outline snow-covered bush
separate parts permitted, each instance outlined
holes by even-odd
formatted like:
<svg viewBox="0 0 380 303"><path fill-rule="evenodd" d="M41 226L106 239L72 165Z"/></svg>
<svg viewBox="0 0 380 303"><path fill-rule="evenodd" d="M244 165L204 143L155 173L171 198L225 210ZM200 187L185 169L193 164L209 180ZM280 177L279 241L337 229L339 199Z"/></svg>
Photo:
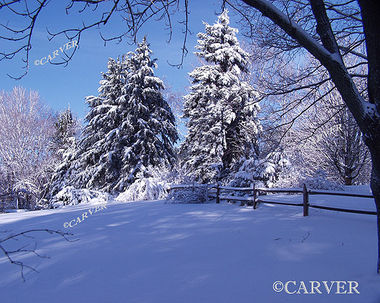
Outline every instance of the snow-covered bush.
<svg viewBox="0 0 380 303"><path fill-rule="evenodd" d="M295 188L300 187L300 184L302 184L301 180L303 180L305 175L303 171L301 171L299 167L290 164L289 166L285 167L283 171L279 174L278 180L275 182L274 187L279 188Z"/></svg>
<svg viewBox="0 0 380 303"><path fill-rule="evenodd" d="M64 205L76 205L80 203L107 203L109 199L109 194L102 192L93 190L85 189L76 189L70 186L65 187L54 196L51 201L51 207L56 208L60 207Z"/></svg>
<svg viewBox="0 0 380 303"><path fill-rule="evenodd" d="M172 184L189 183L192 181L187 175L185 170L178 166L170 167L162 165L155 167L151 166L145 169L143 169L135 176L137 177L136 181L129 186L127 190L119 194L116 199L118 201L127 201L150 200L165 199L168 194L168 190Z"/></svg>
<svg viewBox="0 0 380 303"><path fill-rule="evenodd" d="M238 166L237 172L232 175L229 185L234 186L241 187L250 186L254 182L260 182L266 187L273 187L278 180L281 172L286 168L289 167L290 163L284 156L281 152L269 152L265 157L261 158L257 158L253 157L248 159L242 158Z"/></svg>
<svg viewBox="0 0 380 303"><path fill-rule="evenodd" d="M343 190L343 186L340 184L336 182L329 180L326 172L322 170L317 170L312 176L308 176L304 178L300 178L299 182L298 187L302 187L304 183L306 185L308 189L315 189L336 190Z"/></svg>
<svg viewBox="0 0 380 303"><path fill-rule="evenodd" d="M171 190L170 194L168 195L167 200L170 203L185 203L183 204L192 203L204 203L208 201L208 190L209 190L206 185L202 186L203 185L199 185L195 187L190 186L186 188Z"/></svg>
<svg viewBox="0 0 380 303"><path fill-rule="evenodd" d="M128 187L128 189L117 196L116 200L125 202L127 201L150 200L164 199L167 196L170 185L168 182L159 176L153 176L144 177L140 172L137 176L137 180Z"/></svg>

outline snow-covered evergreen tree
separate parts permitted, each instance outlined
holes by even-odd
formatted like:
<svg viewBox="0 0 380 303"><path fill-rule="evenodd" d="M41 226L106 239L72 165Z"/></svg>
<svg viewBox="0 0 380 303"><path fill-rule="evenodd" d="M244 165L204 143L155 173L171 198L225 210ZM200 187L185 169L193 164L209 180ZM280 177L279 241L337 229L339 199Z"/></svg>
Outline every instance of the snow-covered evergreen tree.
<svg viewBox="0 0 380 303"><path fill-rule="evenodd" d="M66 186L78 189L84 188L116 193L126 190L137 179L137 174L141 177L145 169L152 166L165 165L173 163L175 156L173 145L178 137L175 125L175 119L168 104L164 99L162 93L163 83L159 78L154 76L155 61L150 58L152 52L145 38L139 45L135 52L131 52L121 60L109 59L107 71L100 82L99 96L90 96L86 98L90 110L86 117L87 124L83 132L83 136L73 156L70 167L65 173Z"/></svg>
<svg viewBox="0 0 380 303"><path fill-rule="evenodd" d="M168 104L164 98L162 92L164 88L163 81L154 75L154 68L157 68L156 59L151 59L151 52L145 36L134 53L130 53L127 61L129 73L128 82L124 89L125 95L129 97L125 114L121 128L127 132L126 141L126 145L121 154L121 159L123 164L117 188L122 190L134 181L138 173L143 173L149 166L168 165L173 164L175 157L173 145L178 139L178 135L175 124L175 118Z"/></svg>
<svg viewBox="0 0 380 303"><path fill-rule="evenodd" d="M53 138L53 148L57 155L60 160L63 156L75 143L76 138L79 132L79 126L78 119L74 118L70 108L69 108L58 115L57 120L55 124L55 134Z"/></svg>
<svg viewBox="0 0 380 303"><path fill-rule="evenodd" d="M55 126L55 133L53 139L52 149L57 159L57 164L52 173L51 179L47 185L46 190L47 194L46 198L49 199L60 191L66 184L69 179L68 174L73 172L71 168L77 147L77 138L80 126L77 119L73 117L71 110L68 108L67 110L59 114Z"/></svg>
<svg viewBox="0 0 380 303"><path fill-rule="evenodd" d="M249 56L240 46L236 37L237 29L230 27L228 13L226 9L219 17L217 23L213 25L205 24L206 33L198 33L198 42L196 55L206 63L189 74L192 79L191 92L185 96L184 117L188 119L187 125L188 129L188 134L182 146L182 152L185 158L184 163L199 181L208 182L227 175L234 161L238 161L243 156L247 157L254 149L256 142L256 135L261 128L256 117L259 107L255 100L256 93L248 83L242 80L242 75L247 72L247 67Z"/></svg>
<svg viewBox="0 0 380 303"><path fill-rule="evenodd" d="M88 96L86 99L90 109L85 119L87 122L83 132L83 136L76 154L75 166L71 168L76 170L72 186L73 185L78 188L101 189L107 191L111 191L117 183L119 177L121 165L120 154L120 149L124 146L119 127L123 119L123 102L128 102L128 98L124 94L123 89L127 80L128 72L122 60L110 58L108 62L108 71L103 74L103 78L100 82L99 92L99 96Z"/></svg>

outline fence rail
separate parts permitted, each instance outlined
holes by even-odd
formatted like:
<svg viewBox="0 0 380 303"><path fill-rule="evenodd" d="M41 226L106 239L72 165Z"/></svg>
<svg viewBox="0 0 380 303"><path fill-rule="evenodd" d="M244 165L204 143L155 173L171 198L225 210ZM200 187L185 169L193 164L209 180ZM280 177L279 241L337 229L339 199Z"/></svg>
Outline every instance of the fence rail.
<svg viewBox="0 0 380 303"><path fill-rule="evenodd" d="M310 195L328 195L367 198L374 198L374 196L365 194L317 190L308 190L304 183L303 188L283 189L254 188L256 186L242 188L236 187L232 187L209 184L197 184L193 183L192 185L174 185L168 190L185 189L192 189L193 191L198 187L206 187L208 196L216 199L216 203L220 203L220 200L242 201L242 204L252 205L255 210L260 203L291 206L303 206L303 216L309 216L309 208L321 209L326 210L360 214L377 215L377 211L358 210L318 205L309 203L309 199ZM260 193L279 193L298 194L302 194L303 199L302 203L296 203L272 201L260 199ZM240 196L226 195L225 191L229 192L233 191L234 192L252 193L252 196ZM212 192L208 189L216 189Z"/></svg>
<svg viewBox="0 0 380 303"><path fill-rule="evenodd" d="M374 196L372 195L361 194L355 193L337 192L331 192L316 190L309 190L309 194L314 195L327 195L344 196L353 197L370 198L374 198Z"/></svg>

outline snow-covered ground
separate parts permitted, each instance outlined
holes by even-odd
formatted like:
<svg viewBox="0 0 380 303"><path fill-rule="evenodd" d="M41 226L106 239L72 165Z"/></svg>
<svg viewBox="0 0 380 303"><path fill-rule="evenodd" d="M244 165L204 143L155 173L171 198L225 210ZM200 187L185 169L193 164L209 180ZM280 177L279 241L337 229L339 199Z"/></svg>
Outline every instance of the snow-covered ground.
<svg viewBox="0 0 380 303"><path fill-rule="evenodd" d="M107 208L94 213L72 228L64 229L64 223L74 219L89 209L90 205L82 205L55 210L0 214L0 239L8 234L34 228L60 229L73 232L77 242L67 242L60 237L43 233L35 234L39 254L48 255L49 259L28 255L21 259L25 264L35 267L40 273L27 271L25 283L21 280L19 267L11 264L1 255L0 262L0 303L29 302L100 302L104 303L133 302L197 303L202 302L250 302L362 302L371 303L380 302L380 276L375 274L377 249L375 216L343 213L311 209L309 217L302 217L302 207L261 205L255 211L250 207L240 207L236 204L166 204L163 200L154 202L110 203ZM329 295L322 287L322 294L298 294L276 293L273 289L274 281L296 281L288 284L290 292L294 291L303 280L310 291L309 281L357 281L359 294L336 294L336 286ZM324 205L344 206L348 200L349 208L374 209L373 199L352 199L322 196L311 196L311 202L321 201ZM8 244L18 248L34 240L28 237ZM300 199L294 196L277 195L276 200Z"/></svg>

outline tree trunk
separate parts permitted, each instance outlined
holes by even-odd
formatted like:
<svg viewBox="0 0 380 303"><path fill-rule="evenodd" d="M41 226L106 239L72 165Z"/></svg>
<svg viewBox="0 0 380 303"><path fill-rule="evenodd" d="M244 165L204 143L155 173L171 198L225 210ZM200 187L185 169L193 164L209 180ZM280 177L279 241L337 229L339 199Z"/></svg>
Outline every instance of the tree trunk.
<svg viewBox="0 0 380 303"><path fill-rule="evenodd" d="M371 188L374 196L377 210L377 214L378 246L378 256L377 271L380 275L380 150L379 145L378 148L377 152L371 150L372 162ZM376 144L380 145L380 143Z"/></svg>
<svg viewBox="0 0 380 303"><path fill-rule="evenodd" d="M345 185L347 186L351 186L352 184L352 177L347 177L346 175L345 180Z"/></svg>
<svg viewBox="0 0 380 303"><path fill-rule="evenodd" d="M368 63L368 92L369 104L367 105L363 97L358 90L343 61L340 55L339 49L325 7L326 5L324 0L310 0L310 4L317 23L317 32L320 36L323 47L319 44L295 23L290 21L289 17L281 12L278 8L269 1L265 0L242 0L247 4L259 10L265 16L269 18L306 49L328 70L332 80L336 86L348 108L353 115L363 135L365 143L369 148L373 164L372 168L371 187L375 200L377 210L378 255L378 259L377 272L380 273L380 216L379 212L380 208L380 55L380 30L379 5L378 1L362 0L358 0L361 11L366 44Z"/></svg>
<svg viewBox="0 0 380 303"><path fill-rule="evenodd" d="M372 164L371 189L374 196L377 210L378 245L378 257L377 272L380 273L380 188L380 119L379 115L380 111L380 37L380 30L379 5L378 1L358 0L361 10L364 32L366 40L366 45L368 60L368 95L370 103L374 104L376 109L376 113L373 118L366 121L368 132L364 132L366 143L369 148L371 154Z"/></svg>

